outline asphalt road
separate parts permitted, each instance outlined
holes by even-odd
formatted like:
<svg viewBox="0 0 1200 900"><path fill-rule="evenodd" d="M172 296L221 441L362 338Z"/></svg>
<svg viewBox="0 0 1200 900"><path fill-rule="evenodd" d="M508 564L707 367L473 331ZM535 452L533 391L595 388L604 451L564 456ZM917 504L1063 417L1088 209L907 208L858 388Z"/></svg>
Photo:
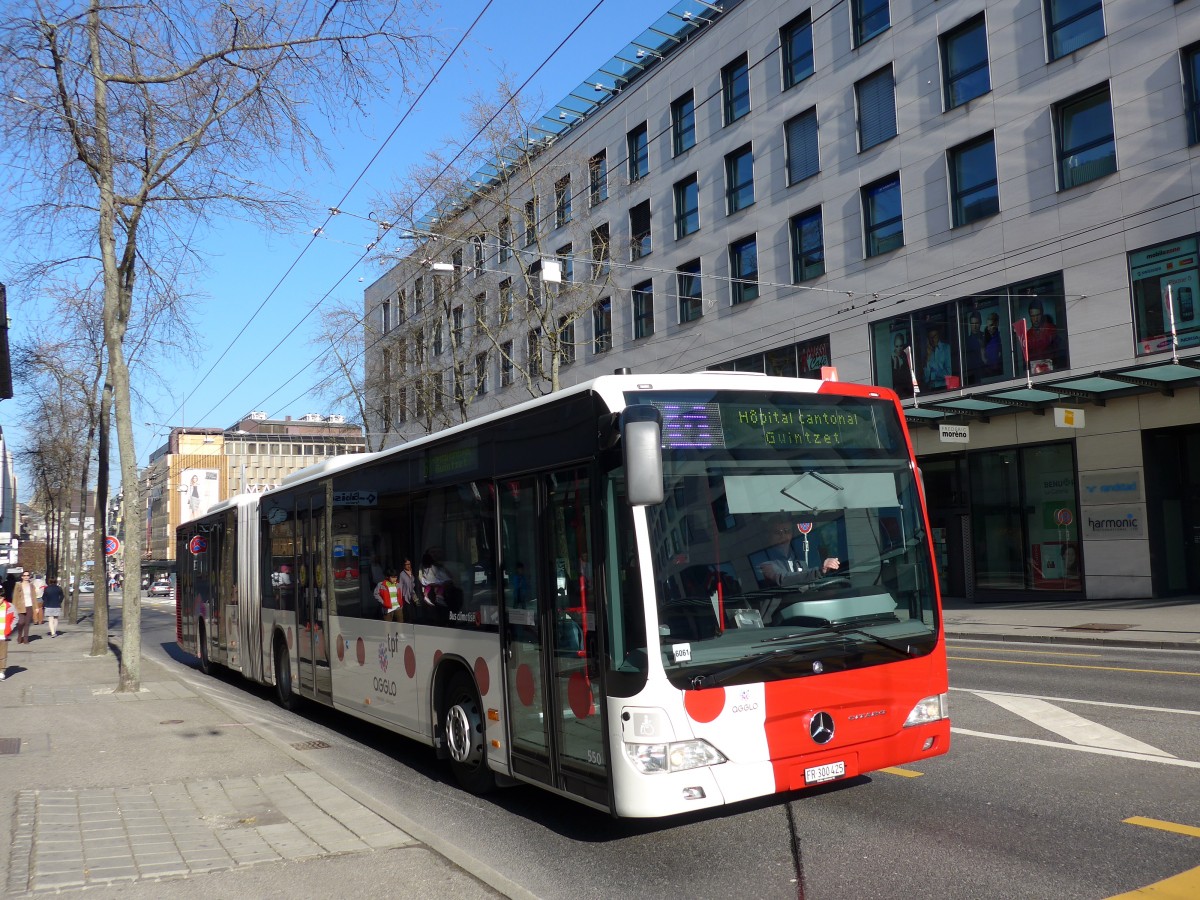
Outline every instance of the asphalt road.
<svg viewBox="0 0 1200 900"><path fill-rule="evenodd" d="M208 684L236 714L270 729L289 743L316 739L331 745L314 762L425 826L540 897L570 900L680 896L695 898L747 897L816 900L901 897L1084 900L1112 897L1196 868L1200 858L1200 654L951 640L950 655L954 732L951 753L900 773L880 773L781 800L731 808L717 815L655 823L622 823L530 787L517 787L480 799L460 792L428 749L328 710L309 707L296 716L274 706L268 691L235 679L205 679L173 645L174 615L147 608L143 616L145 652L201 686Z"/></svg>

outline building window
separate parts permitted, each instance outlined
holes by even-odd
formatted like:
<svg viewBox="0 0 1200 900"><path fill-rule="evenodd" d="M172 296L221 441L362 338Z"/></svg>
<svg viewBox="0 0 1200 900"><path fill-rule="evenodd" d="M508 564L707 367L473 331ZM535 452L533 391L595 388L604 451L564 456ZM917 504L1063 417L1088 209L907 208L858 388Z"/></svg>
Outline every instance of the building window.
<svg viewBox="0 0 1200 900"><path fill-rule="evenodd" d="M680 266L677 270L677 292L680 324L699 319L703 313L701 265L701 261L697 259Z"/></svg>
<svg viewBox="0 0 1200 900"><path fill-rule="evenodd" d="M531 263L527 269L525 279L527 300L530 305L526 308L540 307L542 303L542 264L540 258Z"/></svg>
<svg viewBox="0 0 1200 900"><path fill-rule="evenodd" d="M424 278L418 275L413 284L413 292L414 314L419 314L423 310L424 304Z"/></svg>
<svg viewBox="0 0 1200 900"><path fill-rule="evenodd" d="M1140 355L1169 351L1174 347L1194 347L1200 343L1200 268L1198 264L1200 244L1195 234L1128 253L1128 257L1134 304L1136 351Z"/></svg>
<svg viewBox="0 0 1200 900"><path fill-rule="evenodd" d="M500 366L500 381L502 386L511 386L513 382L514 365L513 362L513 342L510 340L505 342L501 345Z"/></svg>
<svg viewBox="0 0 1200 900"><path fill-rule="evenodd" d="M540 329L533 329L528 332L527 339L527 354L528 372L531 378L541 377L543 373L542 343Z"/></svg>
<svg viewBox="0 0 1200 900"><path fill-rule="evenodd" d="M609 227L605 222L591 231L592 258L592 278L596 279L608 276L610 267L610 248Z"/></svg>
<svg viewBox="0 0 1200 900"><path fill-rule="evenodd" d="M823 227L820 207L791 217L790 223L792 258L792 273L793 281L798 283L815 278L825 273L823 242Z"/></svg>
<svg viewBox="0 0 1200 900"><path fill-rule="evenodd" d="M539 216L539 206L537 198L535 197L525 202L523 211L524 227L524 247L530 247L537 243L537 232Z"/></svg>
<svg viewBox="0 0 1200 900"><path fill-rule="evenodd" d="M647 176L649 172L648 151L648 133L646 123L642 123L627 134L628 157L628 172L630 182L637 181Z"/></svg>
<svg viewBox="0 0 1200 900"><path fill-rule="evenodd" d="M696 173L674 185L674 210L675 236L677 240L699 230L699 214L698 183Z"/></svg>
<svg viewBox="0 0 1200 900"><path fill-rule="evenodd" d="M633 286L632 293L633 330L635 340L651 336L654 331L654 316L653 287L651 279Z"/></svg>
<svg viewBox="0 0 1200 900"><path fill-rule="evenodd" d="M1184 83L1189 145L1200 143L1200 44L1194 44L1182 50L1183 60Z"/></svg>
<svg viewBox="0 0 1200 900"><path fill-rule="evenodd" d="M512 282L512 278L505 278L499 284L498 322L502 324L512 321L513 316L514 294Z"/></svg>
<svg viewBox="0 0 1200 900"><path fill-rule="evenodd" d="M1065 190L1094 180L1116 171L1115 140L1109 88L1106 84L1068 99L1055 106L1056 141L1060 189Z"/></svg>
<svg viewBox="0 0 1200 900"><path fill-rule="evenodd" d="M635 261L649 254L652 249L651 218L650 201L646 200L629 210L629 222L631 238L631 259Z"/></svg>
<svg viewBox="0 0 1200 900"><path fill-rule="evenodd" d="M998 185L994 135L990 133L948 150L952 220L953 227L959 227L995 214L999 211Z"/></svg>
<svg viewBox="0 0 1200 900"><path fill-rule="evenodd" d="M851 11L854 46L860 46L890 27L890 16L888 0L851 0Z"/></svg>
<svg viewBox="0 0 1200 900"><path fill-rule="evenodd" d="M408 296L407 290L402 288L399 292L395 311L396 317L396 324L398 325L406 320Z"/></svg>
<svg viewBox="0 0 1200 900"><path fill-rule="evenodd" d="M568 174L555 183L555 219L556 227L562 227L571 221L572 215L571 180Z"/></svg>
<svg viewBox="0 0 1200 900"><path fill-rule="evenodd" d="M745 53L722 69L722 81L724 124L728 125L746 115L750 110L750 93L748 60Z"/></svg>
<svg viewBox="0 0 1200 900"><path fill-rule="evenodd" d="M759 295L757 251L756 237L752 235L730 244L729 257L731 280L731 294L732 304L736 305L756 299Z"/></svg>
<svg viewBox="0 0 1200 900"><path fill-rule="evenodd" d="M727 155L725 159L727 215L746 208L754 203L753 156L751 145L747 144Z"/></svg>
<svg viewBox="0 0 1200 900"><path fill-rule="evenodd" d="M783 27L780 32L783 85L784 90L791 88L812 75L814 71L813 45L811 15L806 11Z"/></svg>
<svg viewBox="0 0 1200 900"><path fill-rule="evenodd" d="M462 346L463 335L464 331L464 308L460 305L453 308L452 313L452 325L451 332L452 348L457 349Z"/></svg>
<svg viewBox="0 0 1200 900"><path fill-rule="evenodd" d="M606 151L602 150L589 159L589 206L595 206L608 198L608 179Z"/></svg>
<svg viewBox="0 0 1200 900"><path fill-rule="evenodd" d="M431 352L433 356L440 356L444 350L443 339L443 321L439 318L434 324L432 333Z"/></svg>
<svg viewBox="0 0 1200 900"><path fill-rule="evenodd" d="M473 255L473 275L477 277L482 273L485 265L485 247L483 235L473 235L471 240Z"/></svg>
<svg viewBox="0 0 1200 900"><path fill-rule="evenodd" d="M593 353L602 353L611 349L612 341L611 298L601 298L593 305Z"/></svg>
<svg viewBox="0 0 1200 900"><path fill-rule="evenodd" d="M572 244L567 244L557 250L555 254L560 266L561 281L557 288L556 292L561 292L563 285L567 285L573 282L573 267Z"/></svg>
<svg viewBox="0 0 1200 900"><path fill-rule="evenodd" d="M1104 29L1102 0L1045 0L1045 13L1049 47L1050 59L1055 60L1104 37Z"/></svg>
<svg viewBox="0 0 1200 900"><path fill-rule="evenodd" d="M819 169L818 126L815 107L785 122L785 137L789 185L794 185L818 173Z"/></svg>
<svg viewBox="0 0 1200 900"><path fill-rule="evenodd" d="M900 181L898 172L861 189L864 224L865 257L873 257L904 246Z"/></svg>
<svg viewBox="0 0 1200 900"><path fill-rule="evenodd" d="M482 292L475 295L473 303L474 311L474 318L476 322L481 324L485 323L486 315L486 308L487 296L486 292Z"/></svg>
<svg viewBox="0 0 1200 900"><path fill-rule="evenodd" d="M695 145L695 116L694 95L692 91L688 92L674 101L671 107L673 155L678 156Z"/></svg>
<svg viewBox="0 0 1200 900"><path fill-rule="evenodd" d="M391 321L391 302L390 298L384 298L381 303L381 333L385 334L389 332L392 326Z"/></svg>
<svg viewBox="0 0 1200 900"><path fill-rule="evenodd" d="M897 130L893 73L890 65L855 83L855 89L858 115L859 137L859 148L861 152L895 137Z"/></svg>
<svg viewBox="0 0 1200 900"><path fill-rule="evenodd" d="M575 363L576 356L574 319L564 316L558 319L558 337L559 357L562 365Z"/></svg>
<svg viewBox="0 0 1200 900"><path fill-rule="evenodd" d="M464 269L464 252L461 247L452 251L451 260L453 271L451 282L451 286L452 290L456 290L461 286Z"/></svg>
<svg viewBox="0 0 1200 900"><path fill-rule="evenodd" d="M952 109L991 91L985 16L981 13L940 37L941 47L945 109Z"/></svg>
<svg viewBox="0 0 1200 900"><path fill-rule="evenodd" d="M511 220L506 217L499 221L498 226L498 260L501 264L507 262L512 256L513 234Z"/></svg>

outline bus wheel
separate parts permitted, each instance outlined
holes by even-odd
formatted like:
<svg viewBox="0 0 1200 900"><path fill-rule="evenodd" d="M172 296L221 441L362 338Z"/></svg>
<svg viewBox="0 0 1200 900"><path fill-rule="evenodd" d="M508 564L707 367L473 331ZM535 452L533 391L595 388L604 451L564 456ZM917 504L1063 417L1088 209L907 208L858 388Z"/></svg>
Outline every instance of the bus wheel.
<svg viewBox="0 0 1200 900"><path fill-rule="evenodd" d="M213 666L209 658L209 653L206 627L202 621L198 627L199 659L199 667L202 673L207 676L213 676Z"/></svg>
<svg viewBox="0 0 1200 900"><path fill-rule="evenodd" d="M485 725L477 692L471 679L464 675L458 675L453 678L446 693L443 720L443 734L455 778L464 789L475 794L487 793L495 787L494 773L488 768L485 739Z"/></svg>
<svg viewBox="0 0 1200 900"><path fill-rule="evenodd" d="M290 711L297 709L299 705L299 698L293 690L289 654L285 643L282 637L277 637L275 643L275 650L274 654L276 698L279 705L283 708Z"/></svg>

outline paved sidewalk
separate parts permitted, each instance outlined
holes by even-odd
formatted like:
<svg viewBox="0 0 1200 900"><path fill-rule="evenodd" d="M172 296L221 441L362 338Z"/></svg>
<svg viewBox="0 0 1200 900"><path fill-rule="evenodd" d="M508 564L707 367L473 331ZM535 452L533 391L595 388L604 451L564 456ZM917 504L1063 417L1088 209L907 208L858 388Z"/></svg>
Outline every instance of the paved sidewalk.
<svg viewBox="0 0 1200 900"><path fill-rule="evenodd" d="M198 694L157 663L142 658L143 690L137 694L115 694L118 670L115 656L90 658L91 632L87 622L52 640L36 625L29 645L9 644L7 679L0 683L0 845L1 890L5 896L52 893L131 897L235 896L274 897L367 895L385 889L389 897L493 898L522 892L496 889L482 881L490 874L481 867L469 871L447 859L442 850L459 856L457 848L433 848L390 811L303 764L303 748L287 748Z"/></svg>
<svg viewBox="0 0 1200 900"><path fill-rule="evenodd" d="M1097 600L1071 601L1059 600L981 603L946 597L943 603L946 632L949 637L1154 648L1200 650L1200 596L1188 596L1159 600L1150 599L1101 601Z"/></svg>

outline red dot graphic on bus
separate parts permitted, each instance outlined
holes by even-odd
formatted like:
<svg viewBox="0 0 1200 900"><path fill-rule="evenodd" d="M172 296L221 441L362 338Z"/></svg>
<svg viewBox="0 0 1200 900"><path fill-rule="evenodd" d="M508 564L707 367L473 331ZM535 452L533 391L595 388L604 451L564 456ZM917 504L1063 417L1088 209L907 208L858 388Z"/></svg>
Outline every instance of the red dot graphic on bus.
<svg viewBox="0 0 1200 900"><path fill-rule="evenodd" d="M490 672L486 662L481 656L475 661L474 672L476 681L481 697L486 695L489 691L490 687Z"/></svg>
<svg viewBox="0 0 1200 900"><path fill-rule="evenodd" d="M406 675L411 679L415 677L416 669L416 664L415 653L411 645L405 647L404 658L404 663Z"/></svg>
<svg viewBox="0 0 1200 900"><path fill-rule="evenodd" d="M535 683L532 670L528 664L522 663L518 668L516 675L516 687L518 697L523 705L527 707L532 706L535 698Z"/></svg>
<svg viewBox="0 0 1200 900"><path fill-rule="evenodd" d="M435 651L433 658L433 663L435 667L438 665L444 653L439 649Z"/></svg>
<svg viewBox="0 0 1200 900"><path fill-rule="evenodd" d="M360 666L364 665L366 656L365 649L365 644L363 638L359 637L356 642L356 656L358 663Z"/></svg>
<svg viewBox="0 0 1200 900"><path fill-rule="evenodd" d="M700 723L706 723L714 721L721 713L725 705L725 689L720 687L711 689L685 692L685 710L693 720Z"/></svg>
<svg viewBox="0 0 1200 900"><path fill-rule="evenodd" d="M345 642L341 635L339 634L336 641L337 647L337 655L339 662L344 662L344 656Z"/></svg>
<svg viewBox="0 0 1200 900"><path fill-rule="evenodd" d="M568 698L571 709L577 719L585 719L594 712L590 683L583 673L575 672L570 677L568 683Z"/></svg>

